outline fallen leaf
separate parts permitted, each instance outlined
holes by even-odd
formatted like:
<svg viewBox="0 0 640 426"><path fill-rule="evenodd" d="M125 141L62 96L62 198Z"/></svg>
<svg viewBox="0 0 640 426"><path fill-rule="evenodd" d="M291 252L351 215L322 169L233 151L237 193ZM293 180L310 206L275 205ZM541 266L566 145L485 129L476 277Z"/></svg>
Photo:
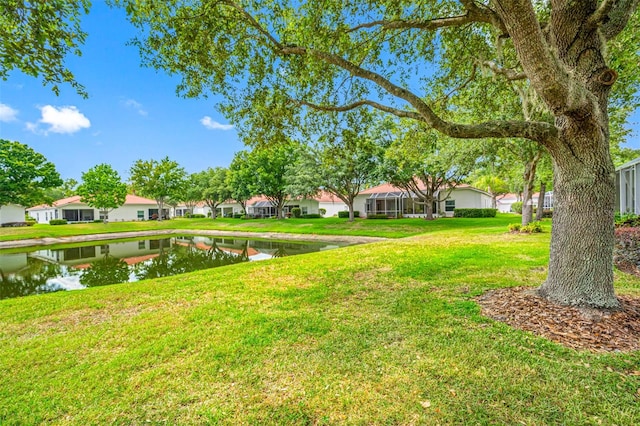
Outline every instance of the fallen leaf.
<svg viewBox="0 0 640 426"><path fill-rule="evenodd" d="M458 396L457 395L456 391L453 389L449 389L450 394L454 397Z"/></svg>
<svg viewBox="0 0 640 426"><path fill-rule="evenodd" d="M427 408L431 407L431 402L429 400L425 400L425 401L420 402L420 405L422 405L422 407Z"/></svg>

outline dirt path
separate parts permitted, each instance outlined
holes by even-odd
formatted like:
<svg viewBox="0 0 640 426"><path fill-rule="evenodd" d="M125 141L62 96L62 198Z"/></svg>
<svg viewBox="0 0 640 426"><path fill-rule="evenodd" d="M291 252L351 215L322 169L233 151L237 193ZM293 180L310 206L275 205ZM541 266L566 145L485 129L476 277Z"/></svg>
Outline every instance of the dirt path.
<svg viewBox="0 0 640 426"><path fill-rule="evenodd" d="M63 237L48 237L33 239L6 241L0 242L0 249L57 244L64 244L80 242L120 239L164 235L201 235L225 237L239 237L251 239L270 239L281 240L316 241L357 244L374 242L386 240L386 238L378 237L354 236L325 235L309 234L297 234L266 232L218 231L220 230L189 230L171 229L169 230L139 231L99 234L93 234Z"/></svg>

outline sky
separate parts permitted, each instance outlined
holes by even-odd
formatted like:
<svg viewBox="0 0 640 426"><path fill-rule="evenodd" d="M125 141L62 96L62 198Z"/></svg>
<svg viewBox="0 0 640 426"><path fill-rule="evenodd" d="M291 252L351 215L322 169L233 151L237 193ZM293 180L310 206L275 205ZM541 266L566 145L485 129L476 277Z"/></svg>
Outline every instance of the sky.
<svg viewBox="0 0 640 426"><path fill-rule="evenodd" d="M55 164L63 179L72 178L81 181L81 173L100 163L107 163L116 169L124 180L129 179L129 169L136 160L162 159L166 156L176 161L190 173L201 171L209 167L229 166L235 152L245 148L232 125L216 111L216 103L222 100L214 96L204 99L186 99L178 97L175 90L180 77L169 77L164 72L142 67L137 47L126 45L137 34L121 9L111 9L101 2L94 2L90 14L82 17L82 27L88 35L80 58L70 54L65 63L89 94L89 99L83 99L70 85L60 85L61 93L57 97L49 86L43 86L40 79L13 72L7 81L0 80L0 138L25 143ZM629 137L626 146L640 149L640 108L629 119L633 132Z"/></svg>
<svg viewBox="0 0 640 426"><path fill-rule="evenodd" d="M123 10L109 8L101 2L93 2L91 13L82 17L82 28L89 34L82 48L83 56L68 55L65 63L89 94L89 99L84 99L68 84L60 85L60 95L56 96L49 86L43 86L41 80L14 71L5 82L0 79L0 139L16 141L26 144L53 162L63 179L73 178L80 182L82 173L99 163L107 163L116 169L124 180L129 179L129 169L136 160L162 159L166 156L176 161L190 173L201 171L209 167L229 166L235 152L245 148L233 127L214 108L221 99L210 95L208 99L185 99L177 96L175 90L180 78L140 66L141 62L137 48L126 44L136 35L136 30L126 19Z"/></svg>

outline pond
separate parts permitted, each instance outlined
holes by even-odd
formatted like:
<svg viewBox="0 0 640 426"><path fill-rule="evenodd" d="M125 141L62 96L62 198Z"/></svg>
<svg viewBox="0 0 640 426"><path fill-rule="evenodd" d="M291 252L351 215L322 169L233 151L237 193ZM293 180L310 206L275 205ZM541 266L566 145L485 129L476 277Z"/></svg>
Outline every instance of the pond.
<svg viewBox="0 0 640 426"><path fill-rule="evenodd" d="M344 246L340 243L290 242L242 239L232 237L218 238L202 236L174 236L169 238L129 240L124 242L111 242L92 245L68 245L57 248L26 248L21 252L0 252L0 299L115 284L174 275L232 264L320 251Z"/></svg>

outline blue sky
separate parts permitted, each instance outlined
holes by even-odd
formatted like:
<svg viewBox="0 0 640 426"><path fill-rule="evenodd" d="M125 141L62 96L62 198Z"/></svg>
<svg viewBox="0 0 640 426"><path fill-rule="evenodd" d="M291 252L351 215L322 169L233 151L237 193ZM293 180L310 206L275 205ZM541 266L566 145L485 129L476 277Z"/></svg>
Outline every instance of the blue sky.
<svg viewBox="0 0 640 426"><path fill-rule="evenodd" d="M109 8L101 2L94 2L90 14L83 17L83 27L88 34L82 57L68 56L66 64L89 93L89 99L83 99L68 85L61 86L61 95L57 96L37 79L14 72L7 81L0 81L0 138L25 143L53 162L64 179L73 178L80 181L81 173L100 163L110 163L120 174L123 179L128 179L130 166L138 159L160 159L167 156L178 162L190 173L217 166L228 166L235 152L245 148L233 127L216 111L215 106L220 99L212 95L207 99L182 99L174 92L179 79L141 66L137 48L126 44L135 34L135 29L128 23L122 10ZM640 109L631 118L633 133L628 139L627 146L640 149Z"/></svg>
<svg viewBox="0 0 640 426"><path fill-rule="evenodd" d="M190 173L217 166L228 166L235 152L245 148L234 129L215 109L217 98L212 96L207 99L182 99L174 92L179 79L141 66L137 48L125 45L137 32L126 19L122 10L109 8L101 2L94 2L90 14L83 17L82 25L88 36L82 49L83 57L69 56L66 61L67 66L89 93L89 99L82 99L70 85L62 85L59 97L37 79L14 71L7 81L0 81L0 138L25 143L54 163L63 178L73 178L80 181L81 173L100 163L109 163L118 171L123 179L128 179L130 166L138 159L160 159L167 156L179 163Z"/></svg>

